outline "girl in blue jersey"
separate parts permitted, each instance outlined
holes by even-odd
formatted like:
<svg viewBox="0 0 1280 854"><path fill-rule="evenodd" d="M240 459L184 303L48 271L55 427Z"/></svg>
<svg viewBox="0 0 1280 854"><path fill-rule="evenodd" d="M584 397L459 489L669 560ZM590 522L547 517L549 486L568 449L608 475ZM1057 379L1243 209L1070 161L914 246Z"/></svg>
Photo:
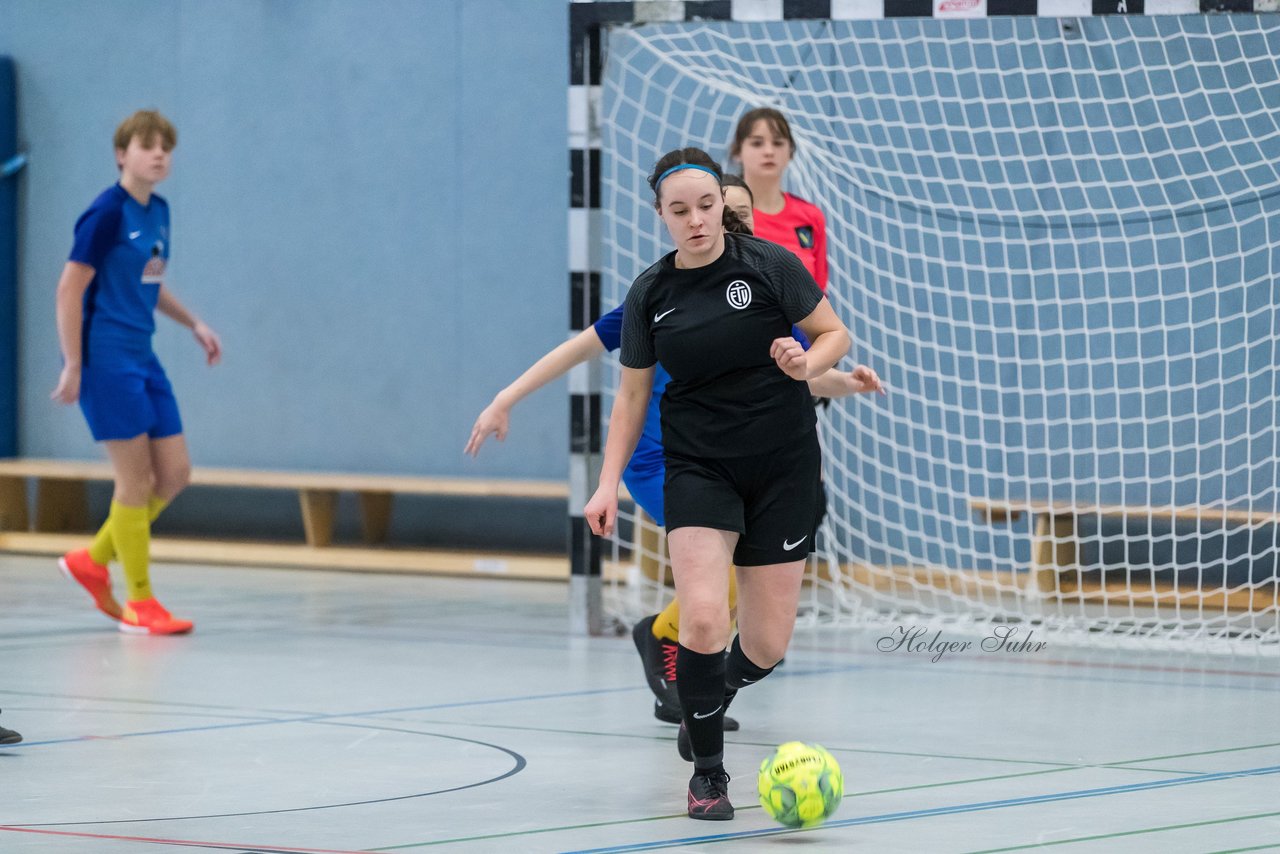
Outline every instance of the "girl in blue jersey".
<svg viewBox="0 0 1280 854"><path fill-rule="evenodd" d="M211 366L220 360L221 346L218 335L183 306L163 281L171 244L168 204L153 188L168 176L177 134L172 124L156 111L139 111L120 124L113 139L120 181L103 192L77 220L73 247L57 287L57 325L64 365L52 399L67 404L78 402L95 440L104 443L116 481L109 516L88 548L70 552L60 560L60 569L88 591L101 611L118 621L121 631L149 634L182 634L192 630L192 621L174 618L153 596L149 576L150 527L153 520L188 483L191 465L177 405L167 376L151 348L157 310L191 330ZM123 608L113 595L107 564L118 557L126 580L126 601Z"/></svg>

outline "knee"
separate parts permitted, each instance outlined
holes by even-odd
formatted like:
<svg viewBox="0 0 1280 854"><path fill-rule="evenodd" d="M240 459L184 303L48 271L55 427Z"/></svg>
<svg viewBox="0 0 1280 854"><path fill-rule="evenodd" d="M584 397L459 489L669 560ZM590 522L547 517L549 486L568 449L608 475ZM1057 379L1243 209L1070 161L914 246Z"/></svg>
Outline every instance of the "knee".
<svg viewBox="0 0 1280 854"><path fill-rule="evenodd" d="M191 474L191 467L189 463L184 463L158 474L154 487L154 494L166 502L171 501L190 484Z"/></svg>
<svg viewBox="0 0 1280 854"><path fill-rule="evenodd" d="M134 475L117 473L115 480L113 497L118 503L130 507L142 506L146 504L151 492L151 483L150 472Z"/></svg>
<svg viewBox="0 0 1280 854"><path fill-rule="evenodd" d="M682 645L697 652L709 653L724 649L727 643L729 631L728 613L723 603L715 604L695 604L691 605L682 602L680 616L680 641Z"/></svg>
<svg viewBox="0 0 1280 854"><path fill-rule="evenodd" d="M738 641L743 653L752 664L764 669L772 668L785 657L787 649L789 637L748 637L740 634Z"/></svg>

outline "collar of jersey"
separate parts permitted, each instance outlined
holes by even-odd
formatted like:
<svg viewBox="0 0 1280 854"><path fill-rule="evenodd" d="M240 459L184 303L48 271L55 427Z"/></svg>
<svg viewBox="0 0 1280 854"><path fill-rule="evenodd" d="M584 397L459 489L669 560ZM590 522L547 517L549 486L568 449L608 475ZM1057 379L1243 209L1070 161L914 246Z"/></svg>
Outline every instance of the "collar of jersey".
<svg viewBox="0 0 1280 854"><path fill-rule="evenodd" d="M724 266L732 262L729 235L726 235L725 248L721 255L716 260L705 266L694 268L679 268L674 264L676 251L672 251L662 258L662 264L666 273L683 277L698 278L705 275L715 274Z"/></svg>

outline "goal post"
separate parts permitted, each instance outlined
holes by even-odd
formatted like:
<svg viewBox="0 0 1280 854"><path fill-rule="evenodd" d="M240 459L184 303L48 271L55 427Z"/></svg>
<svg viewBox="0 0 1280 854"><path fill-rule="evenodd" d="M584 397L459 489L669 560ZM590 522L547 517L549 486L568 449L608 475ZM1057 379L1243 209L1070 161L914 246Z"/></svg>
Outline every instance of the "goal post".
<svg viewBox="0 0 1280 854"><path fill-rule="evenodd" d="M1188 644L1207 649L1274 650L1280 639L1276 600L1280 488L1276 366L1280 351L1280 21L1275 15L1120 15L1059 19L1044 12L1074 4L1029 3L1036 16L941 18L992 10L994 2L925 4L940 17L847 19L872 4L827 2L571 4L594 10L598 78L584 70L581 115L593 150L581 186L599 187L590 237L602 309L621 303L632 278L668 249L643 178L664 150L696 144L723 162L737 116L753 106L775 106L788 115L798 146L786 186L827 214L831 301L854 335L854 359L875 366L890 388L885 399L848 399L819 410L829 511L801 605L808 622L855 625L1015 623L1087 643ZM633 515L600 553L602 625L631 622L669 597L661 539ZM615 361L602 370L598 409L607 418L618 371ZM1148 2L1146 11L1194 11L1181 4Z"/></svg>

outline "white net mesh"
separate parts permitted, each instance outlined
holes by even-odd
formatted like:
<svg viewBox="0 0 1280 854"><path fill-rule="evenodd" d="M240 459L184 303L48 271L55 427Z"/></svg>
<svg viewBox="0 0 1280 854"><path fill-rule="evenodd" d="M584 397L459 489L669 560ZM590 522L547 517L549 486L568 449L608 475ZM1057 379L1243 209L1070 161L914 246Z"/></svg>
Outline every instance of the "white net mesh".
<svg viewBox="0 0 1280 854"><path fill-rule="evenodd" d="M890 388L889 398L840 400L821 412L830 511L803 610L815 621L903 623L1018 621L1080 639L1271 651L1277 642L1277 336L1280 332L1280 21L1258 16L1120 16L1066 21L1040 18L669 24L611 31L601 105L604 302L620 303L631 280L669 246L643 178L664 150L694 144L723 159L738 115L753 106L774 105L788 114L799 146L786 185L827 214L832 301L854 334L854 359L875 366ZM614 545L607 607L627 622L662 605L668 595L635 544L626 531Z"/></svg>

